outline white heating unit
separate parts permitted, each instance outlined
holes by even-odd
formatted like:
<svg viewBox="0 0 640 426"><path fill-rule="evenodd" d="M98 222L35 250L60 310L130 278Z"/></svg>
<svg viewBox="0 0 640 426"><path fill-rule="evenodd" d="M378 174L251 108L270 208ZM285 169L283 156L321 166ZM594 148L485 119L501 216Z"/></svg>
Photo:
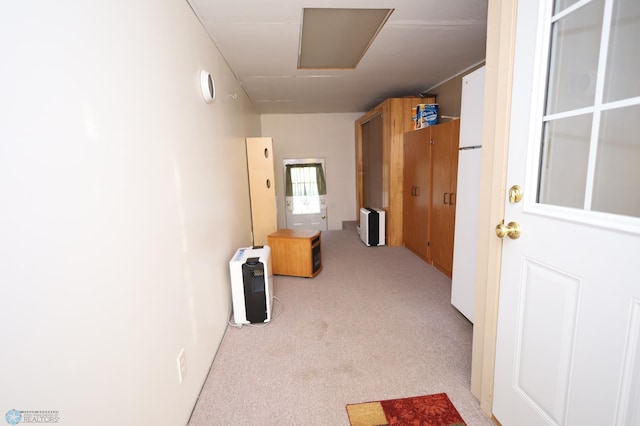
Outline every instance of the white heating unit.
<svg viewBox="0 0 640 426"><path fill-rule="evenodd" d="M364 207L360 209L360 225L358 229L358 232L361 239L367 246L385 246L385 211L380 209Z"/></svg>
<svg viewBox="0 0 640 426"><path fill-rule="evenodd" d="M230 262L230 270L234 321L237 325L257 323L266 323L271 321L273 297L273 280L270 250L270 246L257 246L238 249Z"/></svg>

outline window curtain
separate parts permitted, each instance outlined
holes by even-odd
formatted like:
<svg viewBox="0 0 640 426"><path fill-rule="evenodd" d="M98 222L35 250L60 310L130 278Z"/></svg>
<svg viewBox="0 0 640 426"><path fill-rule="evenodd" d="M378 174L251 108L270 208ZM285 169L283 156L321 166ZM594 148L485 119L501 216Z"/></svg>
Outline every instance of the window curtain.
<svg viewBox="0 0 640 426"><path fill-rule="evenodd" d="M290 164L286 165L285 195L289 196L326 195L326 184L323 169L321 163L310 163L308 164Z"/></svg>

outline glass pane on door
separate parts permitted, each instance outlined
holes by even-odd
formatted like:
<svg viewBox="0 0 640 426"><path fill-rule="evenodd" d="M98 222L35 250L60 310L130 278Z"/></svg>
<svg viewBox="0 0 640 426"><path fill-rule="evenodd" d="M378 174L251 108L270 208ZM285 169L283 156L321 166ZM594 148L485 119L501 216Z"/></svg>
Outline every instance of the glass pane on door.
<svg viewBox="0 0 640 426"><path fill-rule="evenodd" d="M544 128L538 197L538 202L541 203L582 209L584 204L590 141L592 114L586 114L578 116L551 121L546 123Z"/></svg>
<svg viewBox="0 0 640 426"><path fill-rule="evenodd" d="M552 26L550 60L549 66L546 113L548 115L594 105L596 79L598 67L599 50L602 28L602 21L604 0L596 0L557 20Z"/></svg>
<svg viewBox="0 0 640 426"><path fill-rule="evenodd" d="M640 0L615 0L613 8L613 17L611 25L605 84L604 101L613 101L640 96Z"/></svg>
<svg viewBox="0 0 640 426"><path fill-rule="evenodd" d="M538 125L542 126L537 199L538 203L640 218L640 193L637 189L640 177L640 73L640 0L556 0L552 17L549 21L548 69L544 115Z"/></svg>
<svg viewBox="0 0 640 426"><path fill-rule="evenodd" d="M579 1L580 0L559 0L555 2L554 14L560 12L570 6L571 6Z"/></svg>
<svg viewBox="0 0 640 426"><path fill-rule="evenodd" d="M305 165L298 164L285 166L287 175L286 180L287 196L292 197L293 203L293 214L316 214L321 212L320 199L320 194L326 194L325 190L320 190L321 185L317 177L323 174L316 171L322 169L322 165L317 163ZM324 189L324 178L321 184ZM290 187L292 193L288 193Z"/></svg>
<svg viewBox="0 0 640 426"><path fill-rule="evenodd" d="M602 112L598 151L594 183L592 210L629 216L640 217L640 167L640 105L610 110Z"/></svg>

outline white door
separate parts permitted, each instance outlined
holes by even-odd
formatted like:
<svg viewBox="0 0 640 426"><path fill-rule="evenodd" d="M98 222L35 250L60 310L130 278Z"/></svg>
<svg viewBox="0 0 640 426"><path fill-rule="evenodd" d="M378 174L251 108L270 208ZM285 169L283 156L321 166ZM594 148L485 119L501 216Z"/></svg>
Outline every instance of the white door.
<svg viewBox="0 0 640 426"><path fill-rule="evenodd" d="M633 0L519 0L518 5L510 143L506 195L514 184L522 187L524 198L505 200L505 223L513 222L520 225L519 239L504 238L500 289L493 414L504 425L640 425L640 273L636 267L640 262L640 54L640 2ZM516 237L515 224L507 224L500 231Z"/></svg>
<svg viewBox="0 0 640 426"><path fill-rule="evenodd" d="M324 158L313 158L311 159L284 159L285 187L285 209L286 227L290 229L327 230L327 200Z"/></svg>

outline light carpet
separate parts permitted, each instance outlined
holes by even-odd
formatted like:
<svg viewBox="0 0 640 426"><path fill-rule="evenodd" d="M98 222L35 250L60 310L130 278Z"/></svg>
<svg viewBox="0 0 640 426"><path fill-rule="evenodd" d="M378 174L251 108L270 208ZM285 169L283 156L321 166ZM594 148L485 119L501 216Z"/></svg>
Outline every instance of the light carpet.
<svg viewBox="0 0 640 426"><path fill-rule="evenodd" d="M275 319L265 327L228 327L189 422L190 426L233 425L317 425L328 426L350 425L344 405L359 401L374 401L446 392L469 426L493 425L470 392L472 325L450 303L451 280L403 247L366 247L359 239L354 228L322 232L322 272L314 278L278 276L274 280L274 292L284 305L274 304Z"/></svg>

